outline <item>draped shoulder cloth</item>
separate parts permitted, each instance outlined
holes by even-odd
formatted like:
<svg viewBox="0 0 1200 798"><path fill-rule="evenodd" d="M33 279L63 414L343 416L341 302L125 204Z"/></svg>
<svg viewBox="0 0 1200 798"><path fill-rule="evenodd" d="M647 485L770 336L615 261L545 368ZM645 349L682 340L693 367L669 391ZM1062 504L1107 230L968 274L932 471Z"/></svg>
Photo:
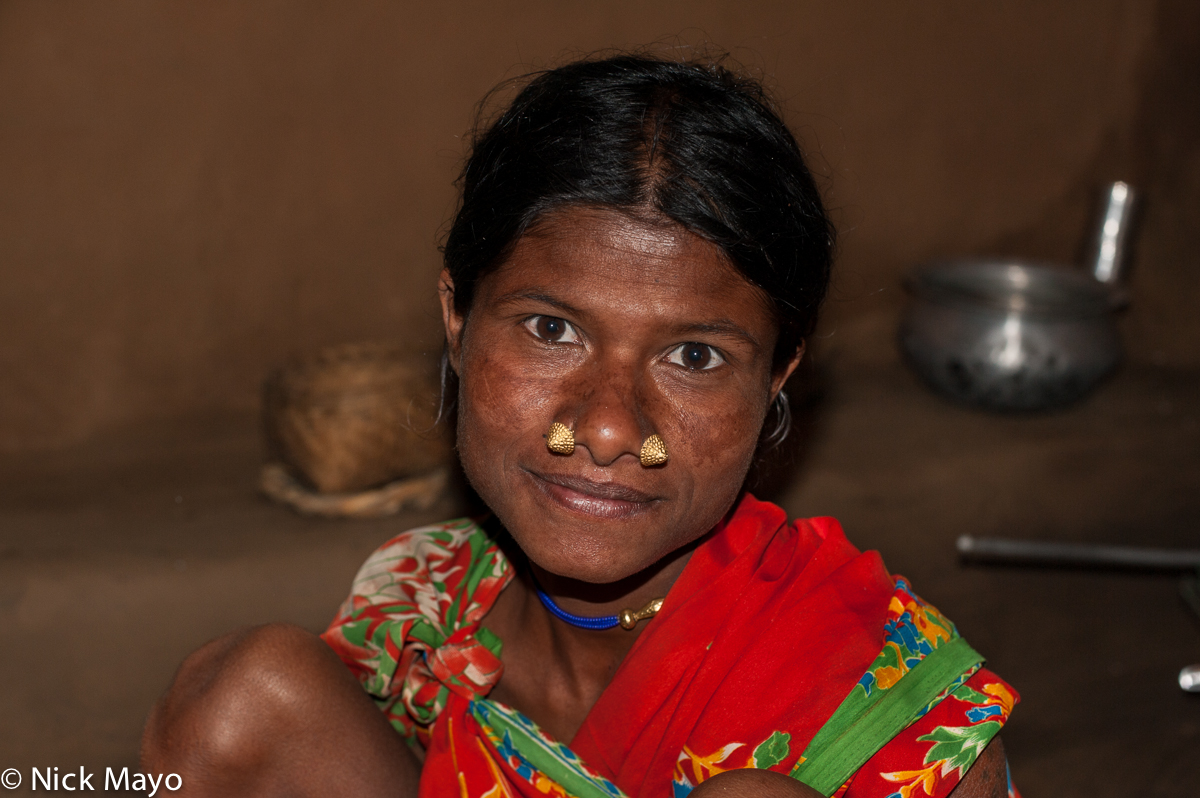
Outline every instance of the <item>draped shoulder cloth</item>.
<svg viewBox="0 0 1200 798"><path fill-rule="evenodd" d="M404 532L374 552L358 573L350 596L323 637L359 679L401 736L424 753L420 796L465 798L571 796L578 798L678 798L715 774L737 768L764 768L793 776L828 796L851 798L940 798L950 792L1005 722L1019 696L986 668L948 619L915 595L905 579L888 575L877 552L857 552L830 517L789 522L780 508L745 495L724 523L702 543L571 742L553 740L520 712L486 697L502 675L501 641L480 623L515 572L495 542L478 523L465 519Z"/></svg>

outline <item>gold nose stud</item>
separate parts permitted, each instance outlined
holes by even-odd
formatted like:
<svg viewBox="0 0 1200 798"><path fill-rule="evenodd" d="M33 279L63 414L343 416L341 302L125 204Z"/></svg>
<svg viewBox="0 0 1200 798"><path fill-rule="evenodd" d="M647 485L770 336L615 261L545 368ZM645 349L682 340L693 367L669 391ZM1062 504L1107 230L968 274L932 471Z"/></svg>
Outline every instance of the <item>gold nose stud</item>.
<svg viewBox="0 0 1200 798"><path fill-rule="evenodd" d="M654 434L645 439L642 445L639 455L640 462L643 467L648 467L660 465L666 463L669 457L664 441L659 435Z"/></svg>
<svg viewBox="0 0 1200 798"><path fill-rule="evenodd" d="M560 422L552 422L546 437L547 448L552 452L564 455L572 455L575 445L573 431Z"/></svg>

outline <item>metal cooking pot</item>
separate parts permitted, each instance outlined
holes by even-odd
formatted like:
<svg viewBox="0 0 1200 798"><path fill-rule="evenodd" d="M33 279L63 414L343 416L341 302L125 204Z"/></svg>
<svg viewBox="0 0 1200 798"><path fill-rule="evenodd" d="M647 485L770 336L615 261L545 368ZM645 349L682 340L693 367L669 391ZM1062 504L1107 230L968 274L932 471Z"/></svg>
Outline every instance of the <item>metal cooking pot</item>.
<svg viewBox="0 0 1200 798"><path fill-rule="evenodd" d="M1127 185L1118 182L1109 188L1090 274L1079 271L1009 259L973 259L934 263L917 270L906 282L912 297L901 325L898 341L909 363L933 389L956 400L994 410L1037 410L1069 404L1085 395L1118 364L1122 354L1114 312L1126 304L1123 292L1117 286L1126 247L1133 196Z"/></svg>

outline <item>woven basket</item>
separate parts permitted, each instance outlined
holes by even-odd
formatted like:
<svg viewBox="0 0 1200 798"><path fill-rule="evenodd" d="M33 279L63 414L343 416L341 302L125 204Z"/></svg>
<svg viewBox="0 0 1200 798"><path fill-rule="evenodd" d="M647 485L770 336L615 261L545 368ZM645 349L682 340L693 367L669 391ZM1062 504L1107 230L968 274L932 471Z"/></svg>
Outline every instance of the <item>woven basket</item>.
<svg viewBox="0 0 1200 798"><path fill-rule="evenodd" d="M326 348L307 358L290 363L269 376L264 387L264 429L271 458L284 466L300 483L321 493L346 494L368 490L394 481L425 475L447 464L452 451L444 425L435 424L438 401L436 362L398 346L379 344L358 344Z"/></svg>

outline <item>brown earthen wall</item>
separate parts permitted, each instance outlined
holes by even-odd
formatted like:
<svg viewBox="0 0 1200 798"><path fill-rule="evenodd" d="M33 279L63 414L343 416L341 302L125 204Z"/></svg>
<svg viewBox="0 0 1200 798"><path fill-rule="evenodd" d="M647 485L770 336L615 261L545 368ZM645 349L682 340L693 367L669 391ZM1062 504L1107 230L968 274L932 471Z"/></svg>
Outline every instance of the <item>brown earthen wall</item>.
<svg viewBox="0 0 1200 798"><path fill-rule="evenodd" d="M711 43L766 78L815 157L843 236L838 281L822 334L826 352L867 362L892 357L891 333L903 271L927 256L998 251L1063 260L1076 256L1095 185L1119 177L1149 182L1167 211L1149 217L1127 327L1133 356L1200 366L1197 269L1185 260L1197 238L1196 13L1180 0L959 3L665 1L388 3L133 1L86 3L7 0L0 13L0 449L19 450L65 444L117 425L254 406L263 373L286 356L324 344L371 338L411 338L436 348L439 337L433 283L438 266L437 241L454 204L453 186L475 102L498 81L599 48L658 43L659 49Z"/></svg>

